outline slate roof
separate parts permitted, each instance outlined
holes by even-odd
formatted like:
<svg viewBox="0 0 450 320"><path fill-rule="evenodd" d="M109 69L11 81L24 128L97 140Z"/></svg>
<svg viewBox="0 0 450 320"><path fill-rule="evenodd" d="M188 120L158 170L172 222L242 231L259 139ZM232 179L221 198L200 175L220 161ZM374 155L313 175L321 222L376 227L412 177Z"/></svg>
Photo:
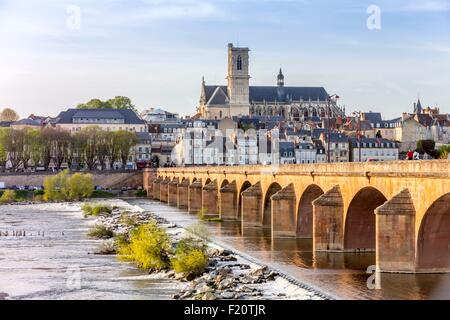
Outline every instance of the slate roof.
<svg viewBox="0 0 450 320"><path fill-rule="evenodd" d="M333 132L334 133L330 133L330 138L331 142L335 142L333 143L340 142L348 142L348 137L341 133L337 133ZM326 142L328 139L328 134L326 133L324 133L324 138Z"/></svg>
<svg viewBox="0 0 450 320"><path fill-rule="evenodd" d="M327 101L328 94L323 87L290 87L268 86L249 86L249 102L269 102L288 103L292 101ZM207 85L209 86L205 86L205 97L208 104L215 105L226 104L228 99L227 94L227 86ZM216 92L221 92L217 100L211 100Z"/></svg>
<svg viewBox="0 0 450 320"><path fill-rule="evenodd" d="M149 132L136 132L136 134L138 138L138 139L141 143L145 141L151 141L151 136Z"/></svg>
<svg viewBox="0 0 450 320"><path fill-rule="evenodd" d="M279 146L280 154L284 154L284 152L292 152L293 156L294 154L294 152L295 146L293 142L280 141L279 144Z"/></svg>
<svg viewBox="0 0 450 320"><path fill-rule="evenodd" d="M0 127L10 127L10 126L12 123L13 122L5 121L0 121Z"/></svg>
<svg viewBox="0 0 450 320"><path fill-rule="evenodd" d="M60 113L57 117L56 124L69 124L73 123L73 118L81 118L79 117L88 118L117 118L124 119L124 124L145 124L145 121L139 118L139 117L133 110L127 109L69 109Z"/></svg>
<svg viewBox="0 0 450 320"><path fill-rule="evenodd" d="M42 125L42 121L38 120L28 119L30 118L26 118L24 119L23 119L16 121L11 124L12 126L19 125L37 126L41 126Z"/></svg>
<svg viewBox="0 0 450 320"><path fill-rule="evenodd" d="M371 124L380 123L383 121L382 118L381 113L377 112L365 112L364 115L365 120L369 121Z"/></svg>
<svg viewBox="0 0 450 320"><path fill-rule="evenodd" d="M73 118L92 118L113 119L123 119L125 118L121 113L116 110L102 109L82 109L74 113Z"/></svg>
<svg viewBox="0 0 450 320"><path fill-rule="evenodd" d="M215 91L213 93L211 97L208 101L208 104L211 105L221 105L228 104L229 101L226 93L226 89L225 92L221 87L217 87Z"/></svg>
<svg viewBox="0 0 450 320"><path fill-rule="evenodd" d="M363 138L362 137L361 142L366 144L365 147L369 148L367 144L370 143L375 144L370 148L398 148L397 144L393 141L387 139L367 138ZM358 139L356 138L350 138L349 141L352 147L357 147ZM360 146L364 149L364 145ZM384 144L383 146L380 144Z"/></svg>

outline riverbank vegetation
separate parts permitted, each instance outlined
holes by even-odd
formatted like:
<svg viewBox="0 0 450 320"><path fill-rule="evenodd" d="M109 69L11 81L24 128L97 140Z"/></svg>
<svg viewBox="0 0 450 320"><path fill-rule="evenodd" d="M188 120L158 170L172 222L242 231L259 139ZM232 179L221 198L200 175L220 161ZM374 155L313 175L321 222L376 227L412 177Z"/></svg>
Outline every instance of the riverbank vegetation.
<svg viewBox="0 0 450 320"><path fill-rule="evenodd" d="M68 201L81 200L90 197L94 190L92 175L77 173L71 175L68 170L66 170L54 176L49 176L44 179L44 201Z"/></svg>
<svg viewBox="0 0 450 320"><path fill-rule="evenodd" d="M165 230L157 226L156 222L152 222L147 224L136 227L130 232L129 236L123 235L116 238L117 251L121 260L126 261L134 262L139 268L159 270L172 268L176 273L182 273L193 276L197 276L203 273L208 263L207 247L201 240L190 237L180 240L173 249L170 238Z"/></svg>
<svg viewBox="0 0 450 320"><path fill-rule="evenodd" d="M92 205L88 203L82 206L82 210L84 215L84 217L93 216L97 217L101 215L107 215L111 213L113 209L113 208L107 205L102 204L98 204Z"/></svg>
<svg viewBox="0 0 450 320"><path fill-rule="evenodd" d="M118 248L119 258L124 261L130 261L135 263L139 268L146 269L164 269L170 267L170 262L169 253L171 249L170 239L164 229L158 227L155 222L150 222L152 223L140 226L131 231L129 238L121 238L118 243Z"/></svg>
<svg viewBox="0 0 450 320"><path fill-rule="evenodd" d="M189 237L190 238L183 239L179 241L176 247L174 256L171 260L171 265L175 272L182 273L186 273L197 276L203 273L208 262L207 247L202 241Z"/></svg>
<svg viewBox="0 0 450 320"><path fill-rule="evenodd" d="M88 232L88 236L93 238L100 239L109 239L114 237L114 233L112 229L100 224L96 224L90 228Z"/></svg>

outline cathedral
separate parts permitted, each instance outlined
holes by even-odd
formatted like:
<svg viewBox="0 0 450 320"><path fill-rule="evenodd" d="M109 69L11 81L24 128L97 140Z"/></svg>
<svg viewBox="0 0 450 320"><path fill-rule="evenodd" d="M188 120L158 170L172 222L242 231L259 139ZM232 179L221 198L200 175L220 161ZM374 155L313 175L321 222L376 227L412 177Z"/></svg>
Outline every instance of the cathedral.
<svg viewBox="0 0 450 320"><path fill-rule="evenodd" d="M222 119L226 117L243 116L282 116L288 121L304 121L313 117L324 118L327 114L328 103L330 105L331 117L345 117L345 110L339 107L336 102L329 99L329 95L323 87L297 87L285 86L283 73L280 68L276 86L250 86L249 63L249 49L234 47L233 44L228 44L228 73L226 86L214 85L206 85L205 80L202 81L200 103L197 114L204 119Z"/></svg>

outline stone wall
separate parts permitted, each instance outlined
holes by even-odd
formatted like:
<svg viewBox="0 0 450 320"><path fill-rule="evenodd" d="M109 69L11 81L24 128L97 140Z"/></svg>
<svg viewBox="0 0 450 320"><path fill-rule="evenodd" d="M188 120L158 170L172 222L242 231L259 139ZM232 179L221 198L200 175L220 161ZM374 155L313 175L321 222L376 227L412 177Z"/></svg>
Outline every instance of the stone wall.
<svg viewBox="0 0 450 320"><path fill-rule="evenodd" d="M118 172L94 172L92 173L95 185L107 189L120 189L124 187L138 188L143 186L143 176L141 171L136 171L124 172L120 171ZM19 186L42 186L45 178L55 174L53 173L28 173L8 174L0 173L0 182L4 182L7 188L14 185Z"/></svg>

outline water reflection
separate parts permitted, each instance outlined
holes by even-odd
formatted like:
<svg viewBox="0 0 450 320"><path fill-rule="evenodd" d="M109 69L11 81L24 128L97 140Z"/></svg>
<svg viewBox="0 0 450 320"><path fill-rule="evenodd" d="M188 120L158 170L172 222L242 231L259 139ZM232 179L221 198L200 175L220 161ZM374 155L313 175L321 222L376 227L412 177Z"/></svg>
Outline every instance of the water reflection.
<svg viewBox="0 0 450 320"><path fill-rule="evenodd" d="M312 239L271 239L270 228L242 228L240 222L233 222L228 221L220 223L208 222L206 224L217 241L222 242L265 262L306 283L344 299L441 299L450 298L450 275L398 274L379 274L381 290L370 290L367 285L370 275L366 271L369 266L375 265L375 253L371 252L363 253L342 253L312 252ZM186 226L197 223L197 218L175 208L171 208L158 202L142 200L135 202L148 210L156 212L181 225Z"/></svg>

